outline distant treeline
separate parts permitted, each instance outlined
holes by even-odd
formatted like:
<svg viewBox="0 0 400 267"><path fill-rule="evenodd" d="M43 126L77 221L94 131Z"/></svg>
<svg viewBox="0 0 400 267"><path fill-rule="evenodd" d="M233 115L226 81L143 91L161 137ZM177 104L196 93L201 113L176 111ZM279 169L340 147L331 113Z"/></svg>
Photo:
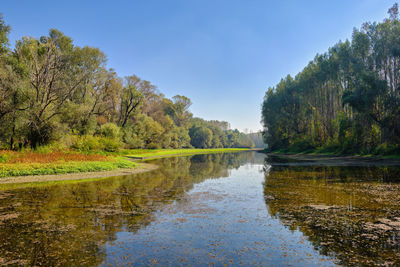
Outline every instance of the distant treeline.
<svg viewBox="0 0 400 267"><path fill-rule="evenodd" d="M273 88L269 88L266 93L262 107L262 119L264 127L264 138L271 150L302 151L318 150L327 152L350 153L400 154L400 23L398 15L398 6L396 3L388 12L390 16L381 23L364 23L361 29L354 29L351 41L339 42L322 55L318 55L294 78L288 76Z"/></svg>
<svg viewBox="0 0 400 267"><path fill-rule="evenodd" d="M188 110L192 102L186 96L177 95L170 99L166 98L154 85L134 75L121 79L114 70L106 68L106 55L98 49L89 46L81 47L74 45L72 39L55 29L51 29L48 36L43 36L39 38L25 37L17 41L14 49L9 48L8 35L11 29L0 16L0 148L16 149L41 146L50 144L62 147L74 147L81 150L99 150L114 151L120 148L190 148L254 147L250 138L237 130L230 130L228 122L208 121L193 117Z"/></svg>
<svg viewBox="0 0 400 267"><path fill-rule="evenodd" d="M247 136L253 141L255 149L256 148L265 148L266 146L265 142L264 144L263 136L261 131L257 131L259 132L252 133L248 133Z"/></svg>

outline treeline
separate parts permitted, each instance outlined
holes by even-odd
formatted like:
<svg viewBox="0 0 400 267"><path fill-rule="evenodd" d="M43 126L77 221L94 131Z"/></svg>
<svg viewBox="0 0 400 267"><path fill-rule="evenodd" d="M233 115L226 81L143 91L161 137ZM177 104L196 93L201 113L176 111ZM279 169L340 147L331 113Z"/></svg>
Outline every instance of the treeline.
<svg viewBox="0 0 400 267"><path fill-rule="evenodd" d="M248 133L247 136L253 141L255 149L256 148L265 148L266 146L266 144L264 143L262 131L257 131L259 132L252 133Z"/></svg>
<svg viewBox="0 0 400 267"><path fill-rule="evenodd" d="M14 49L9 48L8 36L10 29L0 15L0 147L14 149L29 147L35 148L42 145L55 144L66 147L74 147L81 150L101 150L114 151L120 148L198 148L253 147L252 141L237 130L230 130L227 122L207 121L193 117L189 110L191 102L186 96L177 95L170 99L166 98L153 84L134 75L121 79L114 70L106 68L106 55L99 49L87 46L81 47L74 45L72 39L55 29L51 29L48 36L43 36L39 38L25 37L17 41Z"/></svg>
<svg viewBox="0 0 400 267"><path fill-rule="evenodd" d="M364 23L361 29L354 29L351 41L339 42L322 55L318 55L294 78L288 76L273 88L269 88L265 96L262 107L262 118L264 129L264 138L270 150L302 151L313 150L341 153L351 153L400 154L400 23L398 15L398 7L396 3L389 11L390 18L386 19L381 23Z"/></svg>

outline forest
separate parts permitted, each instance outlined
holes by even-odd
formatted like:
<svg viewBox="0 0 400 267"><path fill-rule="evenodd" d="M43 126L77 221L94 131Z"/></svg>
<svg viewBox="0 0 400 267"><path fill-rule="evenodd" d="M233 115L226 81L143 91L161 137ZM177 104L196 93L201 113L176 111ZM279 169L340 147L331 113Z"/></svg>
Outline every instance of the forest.
<svg viewBox="0 0 400 267"><path fill-rule="evenodd" d="M189 110L192 100L179 94L170 99L164 96L155 85L134 75L122 78L112 69L106 68L107 56L97 48L87 46L81 47L74 45L73 40L56 29L51 29L48 35L39 38L25 37L17 41L14 48L10 48L8 36L11 29L0 15L0 148L15 150L51 146L57 149L72 148L82 151L116 151L122 148L214 148L253 147L254 143L250 137L236 130L231 130L229 124L223 121L207 121L200 118L195 118Z"/></svg>
<svg viewBox="0 0 400 267"><path fill-rule="evenodd" d="M382 22L364 23L360 29L354 29L351 40L339 41L325 53L316 55L314 59L299 73L294 78L289 75L283 79L274 87L268 89L263 100L262 109L263 137L270 151L295 152L321 152L343 154L367 154L390 155L400 154L400 24L398 7L396 3L388 12L389 17Z"/></svg>

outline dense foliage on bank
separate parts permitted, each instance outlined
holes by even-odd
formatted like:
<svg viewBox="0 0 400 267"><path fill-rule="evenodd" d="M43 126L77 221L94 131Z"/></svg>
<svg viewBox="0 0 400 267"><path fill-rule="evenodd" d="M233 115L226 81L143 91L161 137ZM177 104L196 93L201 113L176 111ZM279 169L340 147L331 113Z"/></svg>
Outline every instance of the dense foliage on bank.
<svg viewBox="0 0 400 267"><path fill-rule="evenodd" d="M186 96L177 95L170 99L166 98L153 84L134 75L121 79L115 71L106 67L106 55L98 49L89 46L81 47L74 45L72 39L55 29L50 30L49 35L38 38L25 37L17 41L14 49L10 49L7 36L11 29L0 16L0 148L18 149L26 147L36 147L50 144L63 147L72 147L82 151L97 150L115 151L121 148L192 148L252 147L254 145L251 139L237 130L230 130L228 122L208 121L193 117L189 110L191 102Z"/></svg>
<svg viewBox="0 0 400 267"><path fill-rule="evenodd" d="M364 23L361 29L354 29L351 41L340 42L330 48L328 52L317 56L294 78L288 76L280 81L274 88L269 88L266 93L262 107L262 118L264 129L264 138L271 150L282 150L298 152L317 150L326 152L376 154L400 154L400 23L398 15L398 6L396 3L389 11L390 18L386 19L381 23Z"/></svg>

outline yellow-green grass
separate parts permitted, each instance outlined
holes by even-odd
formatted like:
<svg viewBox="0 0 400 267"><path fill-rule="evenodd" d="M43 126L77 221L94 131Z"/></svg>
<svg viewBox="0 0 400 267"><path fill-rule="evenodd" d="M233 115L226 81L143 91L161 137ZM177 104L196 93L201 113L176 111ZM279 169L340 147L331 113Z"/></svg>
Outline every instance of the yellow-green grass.
<svg viewBox="0 0 400 267"><path fill-rule="evenodd" d="M216 153L237 152L251 150L246 148L219 148L215 149L136 149L125 151L125 155L129 157L141 158L145 159L148 158L165 157L169 156L186 155L201 154Z"/></svg>
<svg viewBox="0 0 400 267"><path fill-rule="evenodd" d="M136 166L136 163L130 161L120 157L109 157L107 161L61 161L46 163L39 163L35 162L31 163L0 163L0 177L24 176L33 175L63 174L68 173L89 172L104 171L113 170L121 168L132 168Z"/></svg>
<svg viewBox="0 0 400 267"><path fill-rule="evenodd" d="M0 151L0 178L6 177L59 174L87 172L108 171L124 168L134 168L136 164L121 156L111 155L106 156L102 155L87 155L74 151L41 153L37 152L26 152ZM144 159L151 159L160 157L183 156L198 154L237 152L249 150L245 148L221 148L217 149L137 149L120 151L120 155Z"/></svg>

